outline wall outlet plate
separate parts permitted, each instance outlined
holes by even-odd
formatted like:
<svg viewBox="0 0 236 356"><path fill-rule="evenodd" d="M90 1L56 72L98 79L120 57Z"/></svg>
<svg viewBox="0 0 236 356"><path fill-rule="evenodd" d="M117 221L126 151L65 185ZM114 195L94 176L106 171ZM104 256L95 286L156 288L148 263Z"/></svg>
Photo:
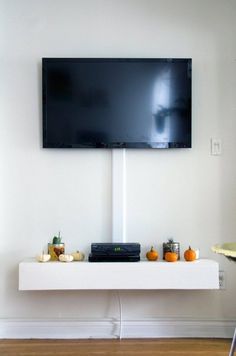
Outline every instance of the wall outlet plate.
<svg viewBox="0 0 236 356"><path fill-rule="evenodd" d="M226 289L225 276L225 271L220 270L219 273L219 288L222 289Z"/></svg>

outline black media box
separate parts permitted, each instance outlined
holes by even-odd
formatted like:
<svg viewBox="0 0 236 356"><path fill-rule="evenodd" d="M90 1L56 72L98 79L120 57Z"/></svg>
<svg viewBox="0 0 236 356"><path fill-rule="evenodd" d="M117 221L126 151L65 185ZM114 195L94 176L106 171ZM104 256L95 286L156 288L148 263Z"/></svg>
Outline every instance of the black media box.
<svg viewBox="0 0 236 356"><path fill-rule="evenodd" d="M90 253L89 256L89 262L136 262L140 261L140 257L139 255L135 256L100 256L96 256Z"/></svg>
<svg viewBox="0 0 236 356"><path fill-rule="evenodd" d="M91 243L91 252L89 256L89 261L92 262L133 262L140 261L140 252L141 248L139 243Z"/></svg>

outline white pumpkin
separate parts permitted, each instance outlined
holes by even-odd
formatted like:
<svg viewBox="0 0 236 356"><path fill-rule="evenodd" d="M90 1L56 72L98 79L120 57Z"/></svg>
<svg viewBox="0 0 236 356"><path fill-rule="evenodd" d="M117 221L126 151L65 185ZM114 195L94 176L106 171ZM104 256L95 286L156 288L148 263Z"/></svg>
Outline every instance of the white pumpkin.
<svg viewBox="0 0 236 356"><path fill-rule="evenodd" d="M72 262L73 260L73 256L70 254L60 254L59 257L59 261L64 262Z"/></svg>
<svg viewBox="0 0 236 356"><path fill-rule="evenodd" d="M72 255L75 261L83 261L85 257L84 253L83 253L79 251L78 251L74 253L72 253Z"/></svg>
<svg viewBox="0 0 236 356"><path fill-rule="evenodd" d="M39 254L41 255L37 255L36 258L38 262L47 262L49 261L51 257L50 254Z"/></svg>

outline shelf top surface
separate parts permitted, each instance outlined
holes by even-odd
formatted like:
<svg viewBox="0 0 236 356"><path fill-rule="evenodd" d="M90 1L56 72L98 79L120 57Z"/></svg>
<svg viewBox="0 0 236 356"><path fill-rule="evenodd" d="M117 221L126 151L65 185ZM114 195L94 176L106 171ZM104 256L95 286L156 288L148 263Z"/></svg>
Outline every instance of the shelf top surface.
<svg viewBox="0 0 236 356"><path fill-rule="evenodd" d="M208 259L200 259L190 262L186 262L185 260L181 260L174 262L169 262L162 260L152 261L148 261L144 259L136 262L90 262L87 260L81 261L63 262L57 261L39 262L33 257L28 257L30 258L26 258L20 262L20 264L29 263L33 264L46 265L73 265L77 264L90 265L107 265L105 266L111 265L115 266L116 265L139 265L141 264L142 266L147 265L174 265L172 266L181 265L196 265L194 264L201 265L219 265L217 264L219 263L214 260Z"/></svg>

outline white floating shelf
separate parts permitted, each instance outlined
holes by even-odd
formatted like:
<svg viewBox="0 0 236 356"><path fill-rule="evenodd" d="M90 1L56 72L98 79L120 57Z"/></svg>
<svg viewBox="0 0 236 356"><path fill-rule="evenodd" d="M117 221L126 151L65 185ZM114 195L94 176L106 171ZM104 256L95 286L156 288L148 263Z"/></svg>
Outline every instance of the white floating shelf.
<svg viewBox="0 0 236 356"><path fill-rule="evenodd" d="M81 262L54 262L40 263L33 259L29 259L19 263L19 290L130 290L135 289L135 290L182 289L219 289L219 264L215 261L204 259L197 260L193 262L177 261L179 262L169 263L164 261L150 262L146 261L134 262L89 262L85 261Z"/></svg>

